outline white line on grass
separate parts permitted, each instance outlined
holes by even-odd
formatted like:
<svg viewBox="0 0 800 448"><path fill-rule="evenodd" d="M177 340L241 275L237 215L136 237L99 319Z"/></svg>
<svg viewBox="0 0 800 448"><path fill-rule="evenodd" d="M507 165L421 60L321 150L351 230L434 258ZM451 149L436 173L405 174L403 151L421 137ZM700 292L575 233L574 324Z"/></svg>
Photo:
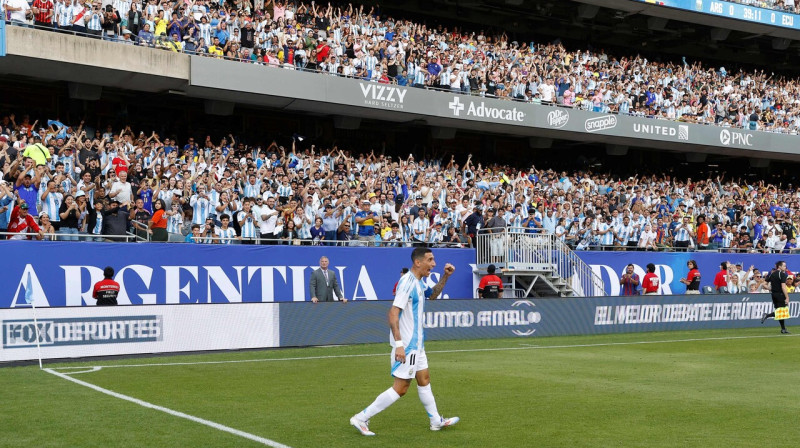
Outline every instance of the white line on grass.
<svg viewBox="0 0 800 448"><path fill-rule="evenodd" d="M525 347L533 349L558 348L569 348L592 347L627 345L656 344L661 343L695 342L700 341L728 340L766 338L785 338L787 335L762 335L760 336L749 336L727 337L705 338L695 338L675 340L651 341L641 341L623 342L609 343L587 344L566 345L556 346L539 346L531 344L520 344ZM789 336L796 336L794 335L788 335Z"/></svg>
<svg viewBox="0 0 800 448"><path fill-rule="evenodd" d="M710 341L768 338L785 338L799 335L760 335L758 336L741 336L721 337L644 341L620 342L589 344L555 345L542 345L520 344L520 346L510 347L485 348L429 351L428 353L439 354L455 353L524 350L578 348L631 345ZM270 358L234 360L183 362L163 363L129 364L98 366L93 367L110 368L147 367L226 364L261 362L288 361L352 358L384 356L388 356L388 352L382 353L338 355L328 355L301 357ZM67 372L67 374L87 373L92 371L84 372ZM53 369L65 369L70 367L57 367Z"/></svg>
<svg viewBox="0 0 800 448"><path fill-rule="evenodd" d="M59 377L102 393L117 398L137 404L141 406L166 413L170 415L185 419L225 432L241 437L275 448L290 448L290 447L275 441L261 437L242 431L211 421L160 406L119 393L73 378L66 374L55 371L47 367L43 370ZM77 373L85 373L83 372L74 372Z"/></svg>

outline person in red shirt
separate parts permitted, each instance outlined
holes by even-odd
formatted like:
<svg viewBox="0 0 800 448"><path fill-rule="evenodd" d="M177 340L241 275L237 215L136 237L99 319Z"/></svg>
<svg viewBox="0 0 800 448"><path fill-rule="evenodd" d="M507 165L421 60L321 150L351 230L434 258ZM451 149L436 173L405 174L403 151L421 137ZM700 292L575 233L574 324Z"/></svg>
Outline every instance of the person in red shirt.
<svg viewBox="0 0 800 448"><path fill-rule="evenodd" d="M499 277L495 275L496 267L491 263L487 268L487 275L482 278L479 284L478 291L478 298L499 298L503 293L502 281Z"/></svg>
<svg viewBox="0 0 800 448"><path fill-rule="evenodd" d="M690 270L685 278L680 279L680 282L686 285L686 294L701 294L699 289L701 276L699 271L695 260L691 260L686 263Z"/></svg>
<svg viewBox="0 0 800 448"><path fill-rule="evenodd" d="M54 3L50 0L34 0L32 7L32 10L34 14L34 25L38 27L48 28L52 28L54 12Z"/></svg>
<svg viewBox="0 0 800 448"><path fill-rule="evenodd" d="M36 239L41 240L44 236L43 232L31 215L28 214L29 206L26 202L22 202L21 204L15 207L12 211L7 230L10 233L15 233L18 235L10 235L8 239L18 240L25 239L29 239L33 236L31 231L36 232Z"/></svg>
<svg viewBox="0 0 800 448"><path fill-rule="evenodd" d="M655 266L653 263L649 263L646 267L648 272L644 277L642 284L643 289L645 295L658 295L660 287L660 281L659 277L655 273Z"/></svg>
<svg viewBox="0 0 800 448"><path fill-rule="evenodd" d="M716 274L714 281L714 286L717 293L727 293L727 277L728 273L727 268L727 262L722 262L720 265L721 270Z"/></svg>
<svg viewBox="0 0 800 448"><path fill-rule="evenodd" d="M317 47L317 51L316 60L319 65L326 60L331 50L330 46L325 42L321 41Z"/></svg>
<svg viewBox="0 0 800 448"><path fill-rule="evenodd" d="M699 250L703 250L708 249L709 241L709 237L710 233L709 228L706 222L706 218L704 214L700 214L697 219L697 224L696 239Z"/></svg>
<svg viewBox="0 0 800 448"><path fill-rule="evenodd" d="M104 270L104 279L94 285L92 297L97 300L97 306L112 306L117 305L117 297L120 290L120 285L112 279L115 272L112 267L106 267Z"/></svg>
<svg viewBox="0 0 800 448"><path fill-rule="evenodd" d="M117 176L123 171L127 172L129 163L124 151L119 151L117 156L112 159L112 166Z"/></svg>

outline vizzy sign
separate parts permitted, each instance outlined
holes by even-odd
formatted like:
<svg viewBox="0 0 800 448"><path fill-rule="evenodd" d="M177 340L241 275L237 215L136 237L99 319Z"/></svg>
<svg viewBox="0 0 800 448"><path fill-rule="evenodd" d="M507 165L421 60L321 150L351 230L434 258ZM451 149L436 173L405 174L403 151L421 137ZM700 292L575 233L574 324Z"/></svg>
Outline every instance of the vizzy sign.
<svg viewBox="0 0 800 448"><path fill-rule="evenodd" d="M392 109L404 109L404 99L408 89L398 87L372 83L360 83L360 87L364 98L364 104L369 105Z"/></svg>

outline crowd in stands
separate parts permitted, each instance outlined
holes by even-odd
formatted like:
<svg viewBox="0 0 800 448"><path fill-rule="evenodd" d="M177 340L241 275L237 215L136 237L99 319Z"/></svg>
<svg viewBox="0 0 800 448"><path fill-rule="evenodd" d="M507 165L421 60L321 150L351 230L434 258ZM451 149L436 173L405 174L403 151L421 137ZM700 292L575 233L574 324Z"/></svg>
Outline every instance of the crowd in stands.
<svg viewBox="0 0 800 448"><path fill-rule="evenodd" d="M436 89L503 99L581 108L606 113L617 113L793 134L800 128L800 81L760 70L746 71L707 66L699 62L663 63L635 55L611 55L604 52L568 48L559 43L514 42L504 33L487 33L456 28L432 27L382 14L377 8L297 2L243 0L219 3L208 0L190 0L175 3L164 0L95 2L36 0L28 15L26 0L8 0L4 4L10 23L35 25L129 44L152 46L167 50L289 69L301 69L377 82ZM742 3L767 3L795 9L793 0L773 2L751 1Z"/></svg>
<svg viewBox="0 0 800 448"><path fill-rule="evenodd" d="M89 129L82 123L40 122L10 114L0 118L0 231L8 230L12 239L57 237L65 240L106 239L132 232L144 239L216 243L390 245L450 245L458 247L474 246L478 232L497 232L509 226L513 232L548 232L577 250L674 250L717 249L725 251L788 252L795 250L800 220L800 192L791 185L773 185L725 178L676 179L663 175L638 175L622 179L590 171L559 172L534 166L487 165L467 157L426 160L375 153L357 154L340 147L320 148L295 139L285 147L276 143L248 146L232 135L219 139L190 137L184 141L134 129Z"/></svg>
<svg viewBox="0 0 800 448"><path fill-rule="evenodd" d="M745 4L744 5L776 10L793 13L800 13L800 7L795 0L722 0L731 3Z"/></svg>

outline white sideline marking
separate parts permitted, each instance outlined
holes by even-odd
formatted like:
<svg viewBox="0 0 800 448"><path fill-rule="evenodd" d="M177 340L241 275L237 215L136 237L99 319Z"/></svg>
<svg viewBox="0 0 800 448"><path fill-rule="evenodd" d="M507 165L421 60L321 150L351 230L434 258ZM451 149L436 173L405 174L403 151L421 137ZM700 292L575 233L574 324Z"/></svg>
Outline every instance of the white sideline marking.
<svg viewBox="0 0 800 448"><path fill-rule="evenodd" d="M484 348L429 351L428 353L440 354L474 352L486 352L520 350L549 349L578 348L631 345L673 343L707 341L772 338L783 338L797 336L799 334L785 335L775 335L739 336L682 339L647 341L616 342L589 344L556 345L542 346L530 344L521 344L515 347ZM339 355L328 355L301 357L271 358L236 360L208 361L161 363L112 365L98 366L104 368L121 368L138 367L202 365L246 363L259 362L292 361L330 359L387 356L388 352L382 353ZM74 369L77 367L56 367L55 369ZM67 374L87 373L91 371L83 372L70 372Z"/></svg>
<svg viewBox="0 0 800 448"><path fill-rule="evenodd" d="M743 336L707 338L695 338L675 340L651 341L637 341L627 342L605 343L591 344L573 345L551 346L540 346L529 344L520 344L527 348L536 349L552 348L591 347L609 346L628 345L650 344L665 343L690 342L703 341L726 340L746 339L769 338L774 338L787 337L787 335L760 335L762 336ZM788 335L790 337L795 335Z"/></svg>
<svg viewBox="0 0 800 448"><path fill-rule="evenodd" d="M59 377L102 393L117 398L137 404L141 406L166 413L170 415L185 419L225 432L241 437L275 448L291 448L291 447L272 440L261 437L242 431L211 421L160 406L141 400L103 388L96 385L73 378L66 374L54 371L53 369L47 368L43 370ZM83 372L74 372L77 373L85 373Z"/></svg>

